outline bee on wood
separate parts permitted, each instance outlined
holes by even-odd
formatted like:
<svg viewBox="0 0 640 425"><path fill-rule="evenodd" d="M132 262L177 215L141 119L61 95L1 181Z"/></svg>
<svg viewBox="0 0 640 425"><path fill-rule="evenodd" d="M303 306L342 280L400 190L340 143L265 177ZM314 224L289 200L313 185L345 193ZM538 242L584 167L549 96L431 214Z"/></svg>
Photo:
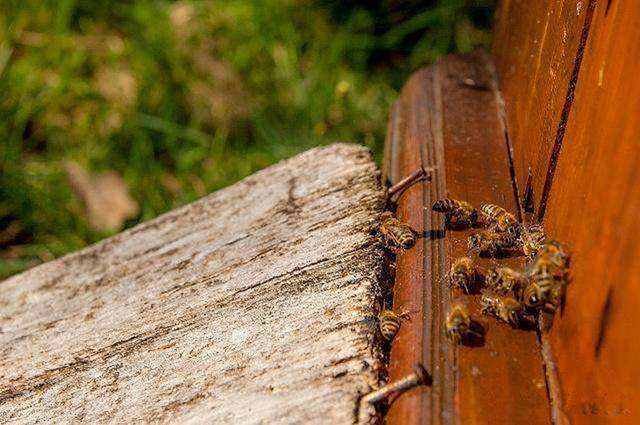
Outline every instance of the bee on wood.
<svg viewBox="0 0 640 425"><path fill-rule="evenodd" d="M522 226L522 229L520 237L523 253L529 258L535 257L540 249L545 245L546 235L543 226L535 223L534 225Z"/></svg>
<svg viewBox="0 0 640 425"><path fill-rule="evenodd" d="M557 309L560 304L566 290L567 280L556 282L556 283L552 288L549 294L548 300L544 307L545 311L552 313Z"/></svg>
<svg viewBox="0 0 640 425"><path fill-rule="evenodd" d="M554 296L554 293L559 295L561 282L558 282L551 278L546 278L544 279L532 280L524 289L522 297L525 306L531 309L538 309L543 307L548 304L551 310L555 310L559 296Z"/></svg>
<svg viewBox="0 0 640 425"><path fill-rule="evenodd" d="M472 227L477 223L478 217L478 213L477 209L467 202L451 199L442 199L435 202L432 206L433 211L445 214L445 220L447 225Z"/></svg>
<svg viewBox="0 0 640 425"><path fill-rule="evenodd" d="M510 296L502 296L494 294L486 293L482 295L480 302L482 314L491 315L503 321L516 327L520 325L524 312L524 306L517 300Z"/></svg>
<svg viewBox="0 0 640 425"><path fill-rule="evenodd" d="M520 225L513 214L498 205L492 204L482 204L481 209L483 219L486 223L491 225L494 230L498 232L509 232L513 237L518 237L520 232Z"/></svg>
<svg viewBox="0 0 640 425"><path fill-rule="evenodd" d="M401 325L401 320L407 316L407 313L397 313L391 310L382 310L378 317L379 321L379 328L381 333L385 340L392 341L399 330Z"/></svg>
<svg viewBox="0 0 640 425"><path fill-rule="evenodd" d="M536 281L560 279L566 273L550 256L537 256L531 264L527 268L526 274L532 281Z"/></svg>
<svg viewBox="0 0 640 425"><path fill-rule="evenodd" d="M416 243L416 235L412 228L406 223L400 221L390 212L384 212L381 216L382 223L380 227L380 233L382 236L386 245L393 248L396 247L407 249L411 248Z"/></svg>
<svg viewBox="0 0 640 425"><path fill-rule="evenodd" d="M459 303L451 306L450 310L448 312L445 323L445 332L447 336L453 343L458 344L465 338L472 337L482 337L482 334L478 330L474 329L476 324L471 318L466 308L463 304Z"/></svg>
<svg viewBox="0 0 640 425"><path fill-rule="evenodd" d="M513 250L517 243L517 239L509 233L505 232L501 232L501 233L490 230L486 230L472 235L468 238L468 247L471 252L477 252L482 256L488 256L492 257L502 253L508 252Z"/></svg>
<svg viewBox="0 0 640 425"><path fill-rule="evenodd" d="M564 269L568 268L570 260L570 256L565 246L557 241L552 240L543 244L540 249L538 253L538 258L542 257L546 258L558 267Z"/></svg>
<svg viewBox="0 0 640 425"><path fill-rule="evenodd" d="M527 269L527 275L533 280L543 280L547 279L566 280L568 272L570 257L563 245L555 241L551 241L543 245L532 262Z"/></svg>
<svg viewBox="0 0 640 425"><path fill-rule="evenodd" d="M513 293L517 295L522 292L522 291L526 285L527 280L525 274L508 267L497 267L489 270L485 277L485 285L493 292L502 295Z"/></svg>
<svg viewBox="0 0 640 425"><path fill-rule="evenodd" d="M541 246L536 255L532 263L527 267L526 274L529 280L529 284L525 287L522 297L524 303L527 308L534 309L544 309L545 311L552 312L556 310L564 293L568 280L570 256L564 245L556 241L548 241Z"/></svg>
<svg viewBox="0 0 640 425"><path fill-rule="evenodd" d="M452 264L449 276L450 285L454 287L462 289L465 293L469 294L472 290L474 285L478 280L479 275L474 266L472 259L468 257L460 257Z"/></svg>

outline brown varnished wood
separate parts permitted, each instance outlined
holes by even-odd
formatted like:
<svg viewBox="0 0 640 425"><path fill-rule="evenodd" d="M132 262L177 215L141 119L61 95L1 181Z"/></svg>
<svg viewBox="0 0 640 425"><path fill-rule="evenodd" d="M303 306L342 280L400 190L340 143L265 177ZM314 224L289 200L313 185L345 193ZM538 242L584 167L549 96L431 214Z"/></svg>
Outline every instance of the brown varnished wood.
<svg viewBox="0 0 640 425"><path fill-rule="evenodd" d="M442 242L433 240L428 231L434 227L432 221L434 217L422 207L439 195L438 191L441 185L437 170L433 170L430 181L423 181L406 190L398 201L398 218L408 222L422 236L411 250L398 255L396 266L397 270L394 291L394 310L410 312L410 319L404 322L393 344L389 369L390 379L398 379L411 372L415 364L422 363L433 376L433 387L415 389L403 395L393 403L387 415L389 423L441 423L443 409L451 409L453 384L451 359L441 353L443 335L438 326L442 321L440 308L440 288L433 289L432 283L441 272L439 264L442 251ZM432 168L437 166L435 155L425 147L431 141L435 131L434 123L440 121L437 117L433 69L426 69L416 73L407 83L397 104L390 125L391 137L387 140L394 145L390 150L396 153L396 165L390 164L392 170L398 170L398 175L393 175L395 182L410 174L420 167ZM440 249L433 249L433 244L440 245ZM450 412L444 416L452 416Z"/></svg>
<svg viewBox="0 0 640 425"><path fill-rule="evenodd" d="M633 230L640 207L640 176L636 162L640 155L640 85L636 75L640 69L640 10L632 0L594 1L578 2L540 2L504 1L499 9L494 48L505 107L509 141L502 137L501 146L512 146L513 170L521 197L530 181L536 214L524 214L530 220L543 217L549 235L569 244L573 254L572 281L563 307L551 322L551 331L545 329L541 336L552 405L526 411L527 406L536 405L535 392L523 394L522 376L511 372L523 370L501 361L477 365L483 351L504 343L503 336L518 332L491 323L484 348L461 347L457 351L453 417L461 423L512 423L524 420L534 424L547 420L550 413L555 423L640 423L640 368L637 361L640 349L635 336L640 325L640 309L636 308L640 270L640 244ZM409 92L422 89L420 85L408 84L399 103L395 143L405 149L418 139L443 149L434 149L437 169L436 183L446 182L445 194L474 201L485 194L483 187L491 186L492 200L514 208L503 166L495 165L508 158L483 141L500 139L503 132L502 122L486 115L500 104L488 101L477 59L453 57L429 69L431 91L422 90L423 98ZM427 324L432 330L449 300L445 292L432 291L454 257L464 252L463 235L448 233L443 246L439 239L423 246L426 266L432 266L430 303L424 302L425 309L441 310ZM403 123L410 116L414 122L425 102L429 106L429 136L415 136ZM440 414L418 415L423 423L434 418L443 422L453 420L440 397ZM538 356L536 349L528 353L521 345L513 348L512 360ZM478 84L473 88L458 84L460 78L470 78ZM421 222L440 226L438 219L427 213ZM446 379L431 391L446 394ZM432 343L425 333L421 342L424 353ZM409 172L401 162L391 161L401 173ZM447 256L428 253L442 248ZM493 373L488 380L482 372L485 368ZM399 263L398 276L408 273ZM403 363L402 357L391 355L394 362ZM533 387L543 390L540 377ZM471 310L476 311L475 299L470 301ZM447 359L447 349L437 351ZM494 409L505 416L496 419ZM429 234L437 236L437 229L432 228ZM533 337L525 332L521 340ZM427 400L433 406L435 397ZM477 167L468 167L469 160Z"/></svg>
<svg viewBox="0 0 640 425"><path fill-rule="evenodd" d="M483 347L452 346L443 336L444 317L453 297L461 296L451 293L446 283L446 274L453 258L466 254L466 239L470 232L446 231L441 217L431 211L430 206L437 199L448 196L469 200L477 205L483 202L498 202L514 211L517 207L511 183L504 126L491 66L486 54L448 57L433 66L420 71L409 80L403 90L390 123L387 152L397 152L397 159L384 163L399 173L389 173L393 182L411 173L417 166L434 167L431 181L415 185L398 200L398 215L425 236L414 248L398 256L393 303L401 310L417 311L401 328L393 344L389 371L392 380L405 376L416 362L421 362L433 375L433 387L413 390L394 401L387 415L387 423L549 423L550 417L541 357L534 332L512 329L491 319L480 317L478 309L478 295L464 297L473 315L488 330ZM518 260L505 260L505 264L517 265ZM463 82L468 79L475 81L473 87ZM483 260L479 263L486 267L491 261Z"/></svg>
<svg viewBox="0 0 640 425"><path fill-rule="evenodd" d="M494 31L493 48L500 84L506 107L510 142L513 148L513 165L521 199L527 191L528 184L532 193L532 207L539 208L554 147L564 139L562 127L571 109L572 76L576 74L580 65L581 40L586 38L594 3L589 0L578 1L568 0L506 0L501 2L496 15L496 25Z"/></svg>
<svg viewBox="0 0 640 425"><path fill-rule="evenodd" d="M450 57L439 64L443 78L443 133L445 153L447 196L468 201L478 207L483 203L496 203L516 213L517 207L511 184L505 136L489 59L483 55ZM514 330L509 326L480 315L478 294L472 297L456 294L461 299L469 302L470 311L484 326L487 332L484 347L459 347L457 360L458 380L457 401L459 424L483 423L500 424L541 424L551 422L541 357L534 330ZM447 232L447 265L457 257L467 255L466 238L477 230L461 232ZM523 259L475 259L482 268L494 266L522 267ZM487 90L462 86L459 81L469 76Z"/></svg>
<svg viewBox="0 0 640 425"><path fill-rule="evenodd" d="M640 84L638 77L640 70L640 12L637 2L628 0L598 3L593 20L591 32L578 82L574 104L550 194L545 223L552 234L570 245L573 253L571 273L573 278L568 290L565 307L560 316L556 316L549 336L552 358L556 363L560 386L561 411L566 419L578 424L603 423L640 423L640 344L637 339L640 328L640 240L637 235L637 222L640 215Z"/></svg>

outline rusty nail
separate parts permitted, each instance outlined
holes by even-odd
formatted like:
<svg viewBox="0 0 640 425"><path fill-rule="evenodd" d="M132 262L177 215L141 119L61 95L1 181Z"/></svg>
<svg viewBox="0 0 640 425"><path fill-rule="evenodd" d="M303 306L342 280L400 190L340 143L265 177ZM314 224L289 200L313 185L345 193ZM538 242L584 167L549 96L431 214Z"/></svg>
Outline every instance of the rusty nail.
<svg viewBox="0 0 640 425"><path fill-rule="evenodd" d="M396 193L401 191L407 188L412 184L417 181L427 176L430 176L430 172L434 168L428 168L420 167L420 168L407 177L406 177L399 182L392 186L388 190L388 196L390 197Z"/></svg>
<svg viewBox="0 0 640 425"><path fill-rule="evenodd" d="M390 383L377 390L370 393L363 397L363 401L367 403L372 404L385 399L389 397L391 394L396 393L400 394L408 390L421 385L430 385L430 376L421 364L419 364L414 368L414 372L399 380Z"/></svg>

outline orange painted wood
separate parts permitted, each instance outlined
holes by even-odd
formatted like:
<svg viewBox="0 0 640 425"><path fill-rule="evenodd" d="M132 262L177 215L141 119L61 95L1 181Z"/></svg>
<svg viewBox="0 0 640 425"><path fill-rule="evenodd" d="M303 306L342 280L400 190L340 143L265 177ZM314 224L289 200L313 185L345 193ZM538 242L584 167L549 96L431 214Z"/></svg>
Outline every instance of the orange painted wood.
<svg viewBox="0 0 640 425"><path fill-rule="evenodd" d="M556 316L549 338L558 373L560 388L560 409L566 419L578 424L605 423L640 423L640 292L640 240L637 229L640 212L640 29L640 6L633 0L600 1L596 9L582 67L577 84L576 95L551 190L545 222L550 232L571 246L573 253L571 272L573 279L568 289L566 304L561 316Z"/></svg>
<svg viewBox="0 0 640 425"><path fill-rule="evenodd" d="M557 138L563 138L561 127L571 107L571 101L566 99L571 93L572 76L579 63L578 59L582 37L590 20L592 9L590 0L505 0L500 2L496 17L493 42L493 51L499 76L500 87L506 106L509 139L512 146L515 175L521 200L527 195L529 185L531 192L531 201L527 208L532 210L539 209L549 165Z"/></svg>
<svg viewBox="0 0 640 425"><path fill-rule="evenodd" d="M434 167L431 180L412 187L398 200L398 215L424 236L414 248L398 256L393 305L398 309L415 312L401 328L393 344L389 371L391 379L397 379L410 372L415 362L421 362L433 375L433 387L415 389L399 397L387 412L387 423L409 424L472 423L511 424L550 423L550 415L542 363L535 332L518 330L479 315L478 296L464 296L472 315L488 329L484 345L476 347L455 346L445 339L443 325L447 309L453 298L462 295L450 292L445 277L452 261L458 256L466 254L466 239L470 231L445 231L441 216L432 212L430 207L435 200L445 196L467 199L477 205L483 202L497 202L515 211L517 207L511 180L503 120L490 61L484 54L448 57L414 75L407 83L393 112L387 142L386 174L393 183L410 174L417 166ZM519 260L505 260L505 264L515 265ZM475 82L474 87L464 83L468 78ZM480 264L486 267L491 261L481 259Z"/></svg>

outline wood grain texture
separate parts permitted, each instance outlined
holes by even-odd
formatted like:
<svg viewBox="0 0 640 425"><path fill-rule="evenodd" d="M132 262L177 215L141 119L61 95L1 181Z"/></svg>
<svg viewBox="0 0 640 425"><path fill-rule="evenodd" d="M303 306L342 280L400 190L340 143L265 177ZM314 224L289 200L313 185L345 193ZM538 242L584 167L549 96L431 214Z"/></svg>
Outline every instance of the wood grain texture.
<svg viewBox="0 0 640 425"><path fill-rule="evenodd" d="M593 1L587 0L505 0L500 2L497 13L493 41L493 51L499 76L500 87L506 106L509 139L512 147L515 175L521 200L530 189L532 211L538 212L554 148L564 137L564 128L572 103L572 88L575 84L574 77L580 65L579 60L590 21Z"/></svg>
<svg viewBox="0 0 640 425"><path fill-rule="evenodd" d="M392 346L389 369L390 379L399 379L410 373L416 364L422 364L432 374L433 382L430 388L420 387L405 393L393 403L386 417L387 423L438 423L443 411L451 414L453 399L453 358L448 346L440 343L443 335L438 325L442 323L441 310L441 287L432 285L441 262L440 256L442 251L433 248L433 236L429 230L434 228L433 216L424 209L425 202L438 196L437 192L442 185L434 177L439 170L431 170L431 181L423 181L409 188L398 201L398 217L410 224L422 237L411 250L397 256L394 292L394 310L411 312L410 319L403 324ZM433 69L424 69L415 73L406 84L396 105L391 122L389 143L393 144L390 151L395 153L391 176L395 182L412 173L421 166L428 168L436 166L435 153L426 151L427 143L432 142L439 121L431 118L438 116Z"/></svg>
<svg viewBox="0 0 640 425"><path fill-rule="evenodd" d="M556 317L549 338L559 377L561 408L565 419L575 424L640 423L640 345L637 337L640 326L640 286L640 240L636 234L640 207L640 172L638 166L640 155L640 44L640 9L637 2L629 0L599 2L593 19L592 34L587 45L572 112L550 195L545 224L551 233L571 246L573 255L571 271L572 280L562 314Z"/></svg>
<svg viewBox="0 0 640 425"><path fill-rule="evenodd" d="M376 340L375 306L380 293L378 277L381 254L374 233L384 201L376 169L367 150L353 145L337 145L308 152L260 172L228 188L74 254L39 266L0 284L0 419L3 423L68 422L291 423L355 423L359 396L376 386L380 364ZM367 411L360 419L370 420Z"/></svg>
<svg viewBox="0 0 640 425"><path fill-rule="evenodd" d="M517 215L517 205L511 182L507 144L492 63L486 54L452 56L439 64L442 76L443 132L447 196L468 201L477 207L486 202L500 205ZM467 303L470 312L486 330L484 345L480 347L459 346L457 354L457 416L459 424L546 424L551 420L542 360L535 330L513 329L508 325L480 314L480 295L466 296L460 291L455 291L454 297ZM467 238L478 230L446 231L446 271L457 257L468 255ZM490 267L506 266L520 268L525 264L522 258L500 259L486 259L474 257L475 263L485 270ZM460 81L470 77L484 90L460 85Z"/></svg>
<svg viewBox="0 0 640 425"><path fill-rule="evenodd" d="M550 423L550 416L542 362L535 332L516 330L479 315L478 295L464 297L473 315L488 331L482 347L453 346L445 339L443 325L447 309L454 297L461 297L460 293L451 293L447 285L446 275L453 259L466 253L466 239L470 231L446 231L441 216L431 211L432 201L447 196L467 200L477 205L484 202L497 202L516 212L517 207L512 185L502 112L492 66L486 54L447 57L431 67L419 71L406 83L391 120L388 152L398 152L393 160L399 163L388 172L393 182L411 173L417 166L433 167L432 181L413 186L399 200L398 214L425 237L415 247L398 257L394 300L400 310L414 311L413 318L403 325L393 344L391 355L390 374L392 378L402 377L417 362L423 363L433 373L433 387L414 390L400 397L389 410L387 420L390 424L509 423ZM518 260L506 260L501 263L515 265ZM482 266L489 266L489 260L478 260ZM464 83L469 78L475 82L474 87Z"/></svg>

